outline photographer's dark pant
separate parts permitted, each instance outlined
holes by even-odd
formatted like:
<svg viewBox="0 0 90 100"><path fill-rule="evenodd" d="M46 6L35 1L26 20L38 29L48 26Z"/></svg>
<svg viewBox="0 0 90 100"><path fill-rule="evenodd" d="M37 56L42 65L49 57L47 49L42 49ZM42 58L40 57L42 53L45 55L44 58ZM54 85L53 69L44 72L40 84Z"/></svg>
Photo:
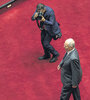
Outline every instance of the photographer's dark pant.
<svg viewBox="0 0 90 100"><path fill-rule="evenodd" d="M61 94L60 100L69 100L69 99L71 95L72 92L74 100L81 100L80 95L79 87L77 85L77 88L72 88L72 86L63 86Z"/></svg>
<svg viewBox="0 0 90 100"><path fill-rule="evenodd" d="M52 38L46 30L42 30L41 33L41 42L44 50L45 56L50 56L50 52L53 56L56 56L58 53L52 46L50 43L52 39Z"/></svg>

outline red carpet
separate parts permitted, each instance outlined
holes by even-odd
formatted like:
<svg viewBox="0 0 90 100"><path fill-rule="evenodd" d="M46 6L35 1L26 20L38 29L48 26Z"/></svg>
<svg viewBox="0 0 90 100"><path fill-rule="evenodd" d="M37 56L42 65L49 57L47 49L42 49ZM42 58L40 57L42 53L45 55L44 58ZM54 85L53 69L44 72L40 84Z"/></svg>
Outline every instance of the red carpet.
<svg viewBox="0 0 90 100"><path fill-rule="evenodd" d="M61 91L62 85L60 78L60 71L57 71L57 66L61 60L64 55L65 51L63 45L64 42L66 38L73 37L76 42L76 47L79 53L83 75L82 81L80 84L81 99L84 100L90 100L90 47L90 0L59 0L17 0L13 5L13 7L9 9L1 9L0 12L0 100L59 100ZM59 60L55 63L51 64L47 61L49 60L43 61L39 61L37 58L42 55L43 55L43 50L40 41L40 31L37 26L36 23L31 21L31 17L35 9L36 5L41 2L53 8L54 9L57 20L57 21L61 23L62 34L63 34L62 38L56 41L52 41L52 45L59 51L60 55ZM71 100L73 100L72 95L70 99Z"/></svg>
<svg viewBox="0 0 90 100"><path fill-rule="evenodd" d="M12 0L0 0L0 6L4 4L9 2L10 1Z"/></svg>

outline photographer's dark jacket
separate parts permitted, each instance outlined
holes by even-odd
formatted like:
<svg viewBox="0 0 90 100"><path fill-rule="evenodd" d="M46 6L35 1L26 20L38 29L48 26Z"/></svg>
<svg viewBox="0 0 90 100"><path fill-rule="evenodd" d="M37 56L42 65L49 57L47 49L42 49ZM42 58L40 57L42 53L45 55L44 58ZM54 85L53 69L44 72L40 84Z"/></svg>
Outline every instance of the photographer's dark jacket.
<svg viewBox="0 0 90 100"><path fill-rule="evenodd" d="M82 76L82 72L80 64L79 57L78 53L76 49L75 49L72 51L67 55L67 52L65 55L63 59L60 64L61 68L61 80L64 86L65 85L69 85L76 86L80 83Z"/></svg>
<svg viewBox="0 0 90 100"><path fill-rule="evenodd" d="M45 7L46 11L43 16L44 16L45 20L45 22L43 22L44 28L45 26L45 30L47 30L50 35L53 36L58 35L56 34L61 34L61 31L55 17L54 12L50 7L46 6ZM34 19L34 14L36 13L34 13L31 19L34 21L35 20L37 19ZM36 11L35 10L35 12L36 12Z"/></svg>

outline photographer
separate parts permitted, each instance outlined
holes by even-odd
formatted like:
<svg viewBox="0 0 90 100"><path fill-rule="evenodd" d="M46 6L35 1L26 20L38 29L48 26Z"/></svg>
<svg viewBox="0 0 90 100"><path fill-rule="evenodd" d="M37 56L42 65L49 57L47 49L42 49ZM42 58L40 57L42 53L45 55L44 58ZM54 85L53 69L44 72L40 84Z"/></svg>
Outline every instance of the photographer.
<svg viewBox="0 0 90 100"><path fill-rule="evenodd" d="M45 55L44 53L44 56L39 57L39 60L42 60L50 58L50 54L52 54L53 55L49 62L51 63L56 61L59 55L59 53L54 49L50 43L52 39L57 40L59 38L61 38L62 34L61 33L61 29L60 31L59 25L56 20L55 17L54 12L50 7L46 6L45 5L40 3L40 4L37 5L36 10L31 19L34 21L35 19L36 21L38 26L41 31L41 41L44 51Z"/></svg>

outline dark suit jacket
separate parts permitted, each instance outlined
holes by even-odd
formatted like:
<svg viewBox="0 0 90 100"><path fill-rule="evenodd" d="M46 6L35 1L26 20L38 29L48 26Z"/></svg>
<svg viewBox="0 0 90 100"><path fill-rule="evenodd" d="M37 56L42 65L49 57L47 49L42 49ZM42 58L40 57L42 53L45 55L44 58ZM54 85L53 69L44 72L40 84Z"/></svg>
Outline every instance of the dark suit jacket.
<svg viewBox="0 0 90 100"><path fill-rule="evenodd" d="M46 6L45 5L46 11L44 15L45 20L46 19L44 23L42 24L44 25L46 30L48 31L51 36L56 36L54 35L61 34L62 36L61 31L55 17L54 12L50 7ZM34 14L36 13L34 13L31 19L34 21L35 19L34 18ZM35 12L36 12L36 11L35 10Z"/></svg>
<svg viewBox="0 0 90 100"><path fill-rule="evenodd" d="M77 86L80 82L82 77L82 70L80 64L79 57L78 53L76 49L75 48L72 52L67 55L66 53L63 59L60 64L61 68L62 66L61 71L61 80L63 84L63 85L67 85L68 84L73 86Z"/></svg>

